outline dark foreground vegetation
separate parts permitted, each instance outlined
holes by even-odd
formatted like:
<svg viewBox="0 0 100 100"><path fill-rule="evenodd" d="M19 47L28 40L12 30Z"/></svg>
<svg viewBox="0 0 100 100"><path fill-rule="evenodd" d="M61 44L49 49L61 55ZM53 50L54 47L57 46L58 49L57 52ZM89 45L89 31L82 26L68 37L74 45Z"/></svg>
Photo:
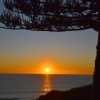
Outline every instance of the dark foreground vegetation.
<svg viewBox="0 0 100 100"><path fill-rule="evenodd" d="M89 85L81 87L73 88L70 90L66 91L62 91L54 90L50 92L45 95L43 95L38 98L38 100L91 100L92 95L91 97L92 91L92 85Z"/></svg>

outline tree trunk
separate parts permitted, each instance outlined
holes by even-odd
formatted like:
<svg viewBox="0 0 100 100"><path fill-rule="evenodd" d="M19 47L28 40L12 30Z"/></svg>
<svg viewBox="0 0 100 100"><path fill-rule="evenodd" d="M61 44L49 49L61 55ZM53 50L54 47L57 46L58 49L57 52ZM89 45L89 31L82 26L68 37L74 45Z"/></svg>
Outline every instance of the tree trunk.
<svg viewBox="0 0 100 100"><path fill-rule="evenodd" d="M96 49L97 51L97 57L96 55L95 65L93 79L93 95L92 100L100 100L100 1L98 0L97 0L98 4L98 12L99 10L98 15L99 22L97 22L98 36L98 41Z"/></svg>
<svg viewBox="0 0 100 100"><path fill-rule="evenodd" d="M98 38L97 49L96 47L97 51L97 56L95 62L95 66L93 78L93 96L92 100L100 100L100 30L98 33Z"/></svg>

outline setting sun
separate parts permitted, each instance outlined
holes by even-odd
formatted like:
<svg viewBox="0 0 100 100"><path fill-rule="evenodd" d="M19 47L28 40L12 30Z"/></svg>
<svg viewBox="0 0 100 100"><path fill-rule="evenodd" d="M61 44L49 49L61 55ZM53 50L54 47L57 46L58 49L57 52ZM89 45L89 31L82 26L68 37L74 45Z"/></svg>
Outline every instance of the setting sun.
<svg viewBox="0 0 100 100"><path fill-rule="evenodd" d="M48 69L47 67L45 70L46 73L49 73L50 71L49 67Z"/></svg>

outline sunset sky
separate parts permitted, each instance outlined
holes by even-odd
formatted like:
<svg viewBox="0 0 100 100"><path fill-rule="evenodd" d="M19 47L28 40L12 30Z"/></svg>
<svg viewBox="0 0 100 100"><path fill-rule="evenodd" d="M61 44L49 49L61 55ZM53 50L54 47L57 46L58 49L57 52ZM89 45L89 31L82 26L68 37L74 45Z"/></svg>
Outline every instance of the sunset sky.
<svg viewBox="0 0 100 100"><path fill-rule="evenodd" d="M46 73L45 69L48 68L50 69L49 73L52 74L93 74L95 62L96 53L96 49L98 33L92 29L84 30L85 31L59 32L44 32L42 31L40 32L24 30L12 30L0 29L0 73L21 74L44 74ZM2 0L0 0L0 12L2 11L3 7L3 5Z"/></svg>

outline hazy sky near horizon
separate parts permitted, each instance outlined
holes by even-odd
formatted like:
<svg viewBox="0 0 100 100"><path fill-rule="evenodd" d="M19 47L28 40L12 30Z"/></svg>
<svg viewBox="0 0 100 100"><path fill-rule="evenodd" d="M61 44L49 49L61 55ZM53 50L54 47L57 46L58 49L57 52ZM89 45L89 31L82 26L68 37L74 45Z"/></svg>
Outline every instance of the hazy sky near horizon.
<svg viewBox="0 0 100 100"><path fill-rule="evenodd" d="M41 74L45 73L45 68L48 67L50 68L50 73L53 74L93 74L95 60L96 54L96 49L98 33L92 29L85 30L81 31L76 31L68 32L70 31L62 32L48 32L38 31L18 30L14 30L0 29L0 73L20 73L37 74ZM3 5L2 0L0 0L0 12L2 11L3 7Z"/></svg>

